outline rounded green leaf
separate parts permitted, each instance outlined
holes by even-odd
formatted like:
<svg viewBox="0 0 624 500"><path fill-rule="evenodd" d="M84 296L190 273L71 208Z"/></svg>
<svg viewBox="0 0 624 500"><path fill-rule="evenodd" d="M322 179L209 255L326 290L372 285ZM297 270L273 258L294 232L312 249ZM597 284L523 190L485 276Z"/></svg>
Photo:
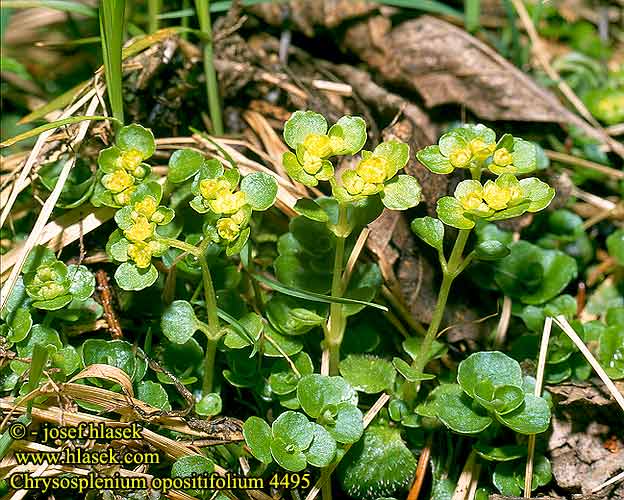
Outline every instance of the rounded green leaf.
<svg viewBox="0 0 624 500"><path fill-rule="evenodd" d="M34 325L31 330L30 334L27 339L22 341L17 344L17 351L20 357L27 358L31 357L33 353L35 345L40 345L50 350L55 351L62 349L63 345L57 331L49 327L42 325Z"/></svg>
<svg viewBox="0 0 624 500"><path fill-rule="evenodd" d="M60 309L64 307L72 301L72 296L69 294L61 296L48 300L33 301L32 305L34 307L40 309L47 310L51 311Z"/></svg>
<svg viewBox="0 0 624 500"><path fill-rule="evenodd" d="M139 383L137 389L137 396L139 400L143 401L156 408L166 411L172 410L169 401L168 394L161 384L151 381L144 380Z"/></svg>
<svg viewBox="0 0 624 500"><path fill-rule="evenodd" d="M474 353L460 363L457 376L457 380L463 390L472 397L474 397L476 387L479 382L486 380L490 382L493 387L508 385L522 388L523 384L522 370L517 361L502 353L497 351L490 351L488 352L480 352Z"/></svg>
<svg viewBox="0 0 624 500"><path fill-rule="evenodd" d="M17 308L9 317L7 322L10 329L7 338L10 342L16 343L21 341L26 338L32 327L33 323L32 317L28 308Z"/></svg>
<svg viewBox="0 0 624 500"><path fill-rule="evenodd" d="M298 379L289 363L285 359L280 359L275 363L271 369L271 373L268 380L271 391L276 394L281 396L289 394L295 391L297 387ZM305 352L301 352L294 357L292 361L297 370L301 375L305 375L313 373L313 365L309 355Z"/></svg>
<svg viewBox="0 0 624 500"><path fill-rule="evenodd" d="M100 150L98 157L98 165L104 173L111 173L118 169L118 164L117 159L121 156L122 152L120 148L116 146L112 146L105 149Z"/></svg>
<svg viewBox="0 0 624 500"><path fill-rule="evenodd" d="M383 391L392 389L396 378L396 373L392 363L384 359L370 355L350 355L341 361L339 368L340 373L351 386L358 391L370 394L375 394Z"/></svg>
<svg viewBox="0 0 624 500"><path fill-rule="evenodd" d="M222 403L221 396L217 393L207 393L195 406L195 411L198 415L209 416L207 417L218 415L222 410Z"/></svg>
<svg viewBox="0 0 624 500"><path fill-rule="evenodd" d="M156 200L156 203L160 203L162 197L163 189L161 185L157 182L153 181L146 181L140 183L136 188L132 194L130 201L134 203L141 201L147 196L150 196Z"/></svg>
<svg viewBox="0 0 624 500"><path fill-rule="evenodd" d="M558 250L546 250L521 240L510 245L511 254L500 261L496 268L494 277L496 282L505 294L519 299L526 304L541 304L557 296L577 275L577 265L575 259Z"/></svg>
<svg viewBox="0 0 624 500"><path fill-rule="evenodd" d="M296 149L298 145L302 143L308 135L312 133L322 135L327 132L327 122L323 116L313 111L300 111L294 112L285 124L283 134L286 143L291 149Z"/></svg>
<svg viewBox="0 0 624 500"><path fill-rule="evenodd" d="M158 272L152 263L147 269L139 269L135 264L128 262L123 262L117 269L114 276L117 284L124 290L131 291L139 291L152 285L158 279Z"/></svg>
<svg viewBox="0 0 624 500"><path fill-rule="evenodd" d="M169 162L169 168L167 177L170 182L175 183L180 183L189 179L199 172L204 163L204 156L199 152L189 148L175 151L171 156Z"/></svg>
<svg viewBox="0 0 624 500"><path fill-rule="evenodd" d="M82 265L74 265L72 264L68 266L68 277L71 282L69 291L73 298L80 301L84 301L92 295L95 289L95 277L88 269L88 268Z"/></svg>
<svg viewBox="0 0 624 500"><path fill-rule="evenodd" d="M263 172L256 172L243 177L240 188L246 195L247 203L251 206L253 210L259 211L263 211L269 208L274 204L277 194L278 188L277 183L274 177Z"/></svg>
<svg viewBox="0 0 624 500"><path fill-rule="evenodd" d="M317 467L324 467L330 464L334 458L337 449L336 442L328 432L320 425L314 423L314 435L312 443L305 453L305 456L309 464Z"/></svg>
<svg viewBox="0 0 624 500"><path fill-rule="evenodd" d="M277 436L271 439L270 446L272 456L279 465L285 469L292 472L299 472L306 468L307 462L305 454L300 450L287 443L280 437Z"/></svg>
<svg viewBox="0 0 624 500"><path fill-rule="evenodd" d="M295 212L309 219L320 222L327 222L329 219L327 212L319 205L313 200L305 198L297 200L294 207Z"/></svg>
<svg viewBox="0 0 624 500"><path fill-rule="evenodd" d="M509 255L510 251L508 247L502 243L496 240L490 240L488 241L484 241L478 244L475 248L475 257L480 260L486 261L499 260Z"/></svg>
<svg viewBox="0 0 624 500"><path fill-rule="evenodd" d="M534 177L520 180L520 186L524 197L530 201L527 211L532 212L540 211L549 205L555 195L555 190L547 184L540 180Z"/></svg>
<svg viewBox="0 0 624 500"><path fill-rule="evenodd" d="M193 310L191 304L183 300L176 300L169 305L164 311L161 321L161 326L163 334L171 341L178 344L184 344L190 339L198 328L199 323Z"/></svg>
<svg viewBox="0 0 624 500"><path fill-rule="evenodd" d="M247 419L243 425L243 434L245 441L249 447L253 456L260 461L266 464L271 463L272 459L271 452L271 442L272 438L271 429L268 424L262 419L253 415Z"/></svg>
<svg viewBox="0 0 624 500"><path fill-rule="evenodd" d="M456 384L445 384L439 386L431 392L426 401L425 405L433 410L435 414L447 427L456 432L462 434L476 434L485 430L492 422L492 418L484 413L479 413L473 409L472 400L465 394L460 386Z"/></svg>
<svg viewBox="0 0 624 500"><path fill-rule="evenodd" d="M133 124L121 128L118 133L116 143L119 148L123 150L136 150L140 152L143 160L152 156L155 150L155 142L153 134L151 130L137 124Z"/></svg>
<svg viewBox="0 0 624 500"><path fill-rule="evenodd" d="M459 229L470 229L475 226L475 222L469 219L464 216L464 210L457 199L453 197L448 196L438 199L436 210L438 216L441 221L450 226Z"/></svg>
<svg viewBox="0 0 624 500"><path fill-rule="evenodd" d="M523 479L520 475L517 469L517 464L506 462L498 463L491 478L494 485L503 495L516 497L522 495Z"/></svg>
<svg viewBox="0 0 624 500"><path fill-rule="evenodd" d="M352 498L372 500L384 497L406 498L408 489L413 479L416 469L416 460L402 438L400 428L378 425L371 425L364 434L362 439L351 448L340 463L338 469L338 477L343 490Z"/></svg>
<svg viewBox="0 0 624 500"><path fill-rule="evenodd" d="M432 172L438 174L450 174L454 169L448 158L442 155L440 151L440 147L437 145L431 145L417 152L416 157L424 166Z"/></svg>
<svg viewBox="0 0 624 500"><path fill-rule="evenodd" d="M365 143L367 138L365 121L361 117L355 116L344 116L339 119L337 123L330 128L328 134L330 136L338 136L344 140L344 147L340 150L333 152L338 155L354 154L361 150Z"/></svg>
<svg viewBox="0 0 624 500"><path fill-rule="evenodd" d="M335 415L332 423L324 423L324 426L335 440L340 443L347 444L353 443L358 441L362 435L364 429L363 424L363 416L358 407L348 402L344 402L337 405Z"/></svg>
<svg viewBox="0 0 624 500"><path fill-rule="evenodd" d="M441 136L438 142L441 154L448 158L453 152L463 149L468 145L466 140L461 132L461 129L455 129Z"/></svg>
<svg viewBox="0 0 624 500"><path fill-rule="evenodd" d="M71 345L67 345L51 356L52 363L55 368L59 368L64 375L66 376L70 375L80 368L80 356L75 348Z"/></svg>
<svg viewBox="0 0 624 500"><path fill-rule="evenodd" d="M509 413L502 415L498 415L498 420L513 430L521 434L538 434L546 431L549 427L551 415L549 405L545 399L531 394L525 394L524 399L524 403L515 410Z"/></svg>
<svg viewBox="0 0 624 500"><path fill-rule="evenodd" d="M290 411L286 411L279 416L272 424L272 436L281 438L285 444L292 444L298 450L302 451L307 449L311 444L314 434L314 423L310 422L306 416L301 413Z"/></svg>
<svg viewBox="0 0 624 500"><path fill-rule="evenodd" d="M393 140L381 143L374 150L372 155L384 158L388 162L389 168L387 178L393 177L397 171L405 167L409 159L409 146L405 143Z"/></svg>
<svg viewBox="0 0 624 500"><path fill-rule="evenodd" d="M214 471L214 463L206 457L201 455L187 455L176 460L173 465L171 471L172 477L186 477L194 475L209 474Z"/></svg>
<svg viewBox="0 0 624 500"><path fill-rule="evenodd" d="M405 210L413 207L420 203L421 199L422 188L418 182L414 177L407 175L399 175L384 184L384 188L381 194L381 199L385 207L392 210Z"/></svg>
<svg viewBox="0 0 624 500"><path fill-rule="evenodd" d="M526 174L536 169L537 165L537 152L534 144L520 138L514 138L512 156L513 160L513 164L518 174Z"/></svg>
<svg viewBox="0 0 624 500"><path fill-rule="evenodd" d="M312 418L318 418L325 407L329 405L336 405L342 402L349 402L353 404L357 404L357 394L353 388L341 377L332 377L315 374L302 376L298 384L297 391L297 397L304 411Z"/></svg>
<svg viewBox="0 0 624 500"><path fill-rule="evenodd" d="M318 185L318 179L314 176L310 175L304 171L302 166L299 162L296 155L291 152L284 152L282 159L282 163L289 176L294 180L311 187Z"/></svg>
<svg viewBox="0 0 624 500"><path fill-rule="evenodd" d="M440 220L427 216L426 217L414 219L411 224L411 228L414 233L426 243L441 252L443 248L444 230L444 226Z"/></svg>

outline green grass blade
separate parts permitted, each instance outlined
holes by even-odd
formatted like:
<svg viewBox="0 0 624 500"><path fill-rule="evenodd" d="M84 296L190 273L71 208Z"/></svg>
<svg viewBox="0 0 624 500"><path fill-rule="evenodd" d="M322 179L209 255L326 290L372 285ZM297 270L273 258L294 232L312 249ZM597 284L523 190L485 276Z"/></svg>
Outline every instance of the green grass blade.
<svg viewBox="0 0 624 500"><path fill-rule="evenodd" d="M206 38L203 44L203 54L204 70L206 82L209 108L213 131L216 135L223 135L224 132L219 94L218 84L214 67L213 60L212 32L210 16L210 0L195 0L195 4L200 27Z"/></svg>
<svg viewBox="0 0 624 500"><path fill-rule="evenodd" d="M0 461L7 455L12 444L15 440L11 435L8 429L8 427L0 437ZM12 425L21 424L27 427L31 424L32 420L30 416L25 414L20 416L16 420Z"/></svg>
<svg viewBox="0 0 624 500"><path fill-rule="evenodd" d="M38 135L51 129L53 129L61 126L73 124L88 120L96 121L99 120L114 120L109 117L103 116L73 116L45 124L27 131L4 141L0 143L0 148L8 147L16 143Z"/></svg>
<svg viewBox="0 0 624 500"><path fill-rule="evenodd" d="M382 4L404 8L420 10L426 12L445 15L461 19L464 17L461 12L443 3L433 0L380 0L379 3Z"/></svg>
<svg viewBox="0 0 624 500"><path fill-rule="evenodd" d="M253 337L247 330L243 324L242 324L235 318L223 310L218 308L217 313L220 319L221 319L230 325L237 333L245 338L253 347L252 352L250 356L251 358L257 351L257 341Z"/></svg>
<svg viewBox="0 0 624 500"><path fill-rule="evenodd" d="M1 5L2 8L47 8L66 12L74 14L78 14L93 18L97 17L97 11L90 7L81 3L71 1L57 0L4 0Z"/></svg>
<svg viewBox="0 0 624 500"><path fill-rule="evenodd" d="M290 287L279 282L265 277L259 274L255 273L252 275L257 281L280 293L294 297L322 303L355 304L370 306L383 311L386 312L388 311L387 307L379 304L360 300L341 297L336 297Z"/></svg>
<svg viewBox="0 0 624 500"><path fill-rule="evenodd" d="M160 21L159 13L161 9L161 4L160 0L148 0L148 17L149 21L148 32L152 33L158 30L159 26L159 19Z"/></svg>
<svg viewBox="0 0 624 500"><path fill-rule="evenodd" d="M480 26L480 11L481 9L480 0L465 0L465 26L466 30L472 33L477 30Z"/></svg>
<svg viewBox="0 0 624 500"><path fill-rule="evenodd" d="M124 28L125 0L102 0L100 11L100 33L102 41L102 51L104 63L108 97L110 102L112 114L122 125L124 120L122 84L122 40Z"/></svg>
<svg viewBox="0 0 624 500"><path fill-rule="evenodd" d="M163 20L168 19L172 19L185 18L192 17L195 13L194 9L182 9L180 10L172 11L158 14L158 19Z"/></svg>

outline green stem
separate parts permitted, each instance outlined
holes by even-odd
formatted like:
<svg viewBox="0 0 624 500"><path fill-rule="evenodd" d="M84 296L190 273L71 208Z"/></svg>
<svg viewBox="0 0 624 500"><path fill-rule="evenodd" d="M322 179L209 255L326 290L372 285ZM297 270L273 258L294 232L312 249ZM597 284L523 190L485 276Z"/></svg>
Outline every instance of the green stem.
<svg viewBox="0 0 624 500"><path fill-rule="evenodd" d="M434 340L436 339L446 306L451 286L454 280L464 268L463 264L462 255L469 237L471 230L460 230L451 253L446 269L443 269L443 278L439 292L436 305L426 334L421 345L418 355L412 365L418 372L422 373L429 359L429 354ZM408 384L406 392L406 399L413 400L416 394L416 385Z"/></svg>
<svg viewBox="0 0 624 500"><path fill-rule="evenodd" d="M217 306L216 295L213 284L209 267L204 257L202 255L200 262L207 315L209 331L207 334L207 342L204 361L204 375L202 387L202 391L204 395L211 393L213 388L214 368L217 342L220 336L220 329L217 311Z"/></svg>
<svg viewBox="0 0 624 500"><path fill-rule="evenodd" d="M340 358L340 350L345 328L345 321L342 304L332 303L330 307L330 326L326 336L326 344L329 351L329 375L338 375L338 370ZM343 293L343 266L346 236L337 236L333 270L331 295L334 297L341 297ZM342 230L347 224L347 218L346 209L343 205L339 205L339 215L338 228Z"/></svg>
<svg viewBox="0 0 624 500"><path fill-rule="evenodd" d="M182 250L198 258L198 259L202 257L202 252L201 247L197 247L188 243L176 239L170 238L160 238L159 240L163 243L168 245L168 246Z"/></svg>
<svg viewBox="0 0 624 500"><path fill-rule="evenodd" d="M149 33L153 33L158 30L159 26L159 21L158 17L160 10L161 5L160 4L160 0L148 0L148 20L149 18L148 31Z"/></svg>
<svg viewBox="0 0 624 500"><path fill-rule="evenodd" d="M210 0L195 0L195 4L198 18L201 30L206 38L203 43L203 50L204 70L207 88L208 101L213 128L213 132L217 135L223 135L223 126L217 80L213 60L212 30L209 10L210 4Z"/></svg>

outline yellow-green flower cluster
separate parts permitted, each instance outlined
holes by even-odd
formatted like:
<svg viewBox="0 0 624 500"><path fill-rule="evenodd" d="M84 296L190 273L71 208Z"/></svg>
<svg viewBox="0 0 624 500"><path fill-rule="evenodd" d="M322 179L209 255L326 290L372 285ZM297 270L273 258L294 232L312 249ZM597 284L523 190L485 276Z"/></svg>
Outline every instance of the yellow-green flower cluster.
<svg viewBox="0 0 624 500"><path fill-rule="evenodd" d="M151 131L137 124L133 124L122 128L118 134L116 144L101 151L98 158L98 164L101 170L100 181L93 198L94 203L118 207L126 205L130 202L131 197L137 186L149 175L150 167L143 162L152 155L155 149L155 142Z"/></svg>
<svg viewBox="0 0 624 500"><path fill-rule="evenodd" d="M115 214L115 219L127 243L127 256L140 268L148 268L151 264L151 260L154 255L161 255L166 250L167 246L159 240L156 230L157 226L169 223L173 218L174 214L172 210L163 206L159 206L156 198L151 195L147 195L121 209Z"/></svg>
<svg viewBox="0 0 624 500"><path fill-rule="evenodd" d="M251 210L248 205L245 192L235 190L236 188L232 183L222 176L218 178L212 178L204 179L199 182L199 192L203 200L203 204L209 208L215 215L220 216L216 222L216 229L219 237L229 242L233 241L237 239L242 229L244 229L248 223Z"/></svg>
<svg viewBox="0 0 624 500"><path fill-rule="evenodd" d="M502 220L517 216L527 212L535 212L547 207L555 194L553 189L545 183L536 178L530 178L519 180L512 174L503 174L494 181L489 180L484 184L476 180L466 180L459 183L452 197L447 196L438 200L437 210L439 218L448 225L462 229L468 229L474 227L476 218L484 219L489 221Z"/></svg>
<svg viewBox="0 0 624 500"><path fill-rule="evenodd" d="M361 160L355 169L345 171L342 177L343 184L348 193L353 196L362 195L366 196L375 194L382 191L384 182L390 179L396 172L391 166L387 159L373 154Z"/></svg>

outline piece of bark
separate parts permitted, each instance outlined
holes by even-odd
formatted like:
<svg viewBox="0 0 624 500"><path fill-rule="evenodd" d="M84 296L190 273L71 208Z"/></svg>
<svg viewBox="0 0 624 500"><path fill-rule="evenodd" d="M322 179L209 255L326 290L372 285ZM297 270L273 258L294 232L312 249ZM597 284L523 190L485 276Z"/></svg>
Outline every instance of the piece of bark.
<svg viewBox="0 0 624 500"><path fill-rule="evenodd" d="M284 3L266 2L252 7L248 10L269 24L282 28L291 24L311 38L315 34L314 27L334 28L346 20L363 16L379 8L375 3L356 0L295 0Z"/></svg>
<svg viewBox="0 0 624 500"><path fill-rule="evenodd" d="M461 103L480 117L489 120L502 120L552 122L580 127L590 136L600 140L601 136L595 129L564 107L553 93L541 87L525 73L510 63L493 49L461 29L439 19L427 16L405 22L392 29L388 19L378 16L356 24L347 30L343 44L380 72L385 81L419 92L428 107L449 103Z"/></svg>
<svg viewBox="0 0 624 500"><path fill-rule="evenodd" d="M548 386L548 391L556 397L558 405L567 406L575 404L579 404L593 406L606 406L615 405L615 400L611 399L608 392L603 392L596 385L585 382L565 382L556 385Z"/></svg>

